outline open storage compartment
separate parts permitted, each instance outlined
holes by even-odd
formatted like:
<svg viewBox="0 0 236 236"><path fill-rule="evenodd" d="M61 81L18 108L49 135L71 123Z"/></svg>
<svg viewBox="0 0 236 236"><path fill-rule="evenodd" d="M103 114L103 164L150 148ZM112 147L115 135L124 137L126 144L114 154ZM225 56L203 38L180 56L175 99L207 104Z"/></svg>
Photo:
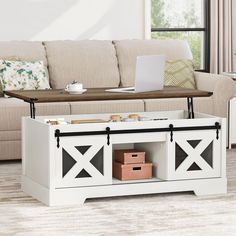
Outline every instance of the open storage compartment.
<svg viewBox="0 0 236 236"><path fill-rule="evenodd" d="M165 134L161 135L163 136L160 140L156 141L151 141L154 136L155 138L156 134L157 133L152 133L151 137L147 137L151 134L145 134L145 138L149 138L149 142L140 142L125 144L117 144L113 145L113 164L115 160L114 151L115 150L130 149L134 149L143 152L145 152L145 163L151 163L152 165L152 178L132 180L120 180L114 177L114 172L113 175L113 184L119 184L134 183L151 182L162 181L164 180L160 178L158 170L158 166L159 160L162 156L166 156L166 142L162 140L165 138ZM127 164L136 167L140 167L144 164L140 163L135 163L137 164ZM139 136L143 139L144 136ZM140 137L135 137L137 139ZM133 170L136 171L140 171L138 170Z"/></svg>

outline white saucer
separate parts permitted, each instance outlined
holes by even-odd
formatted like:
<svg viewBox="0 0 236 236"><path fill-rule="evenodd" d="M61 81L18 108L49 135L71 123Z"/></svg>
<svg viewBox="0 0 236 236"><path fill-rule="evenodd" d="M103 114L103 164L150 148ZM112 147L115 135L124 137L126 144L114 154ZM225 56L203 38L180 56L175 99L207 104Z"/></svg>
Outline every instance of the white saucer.
<svg viewBox="0 0 236 236"><path fill-rule="evenodd" d="M66 89L64 90L70 94L76 94L74 95L82 94L87 91L87 89L83 89L78 91L70 91Z"/></svg>

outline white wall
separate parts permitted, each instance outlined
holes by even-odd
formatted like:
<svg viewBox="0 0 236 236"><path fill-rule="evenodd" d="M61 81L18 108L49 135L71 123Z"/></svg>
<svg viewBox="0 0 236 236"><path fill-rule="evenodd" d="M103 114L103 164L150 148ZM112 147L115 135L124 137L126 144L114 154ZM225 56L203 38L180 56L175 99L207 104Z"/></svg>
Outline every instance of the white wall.
<svg viewBox="0 0 236 236"><path fill-rule="evenodd" d="M0 0L0 41L15 40L43 40L84 39L119 39L144 38L145 35L144 28L145 17L144 12L144 0Z"/></svg>

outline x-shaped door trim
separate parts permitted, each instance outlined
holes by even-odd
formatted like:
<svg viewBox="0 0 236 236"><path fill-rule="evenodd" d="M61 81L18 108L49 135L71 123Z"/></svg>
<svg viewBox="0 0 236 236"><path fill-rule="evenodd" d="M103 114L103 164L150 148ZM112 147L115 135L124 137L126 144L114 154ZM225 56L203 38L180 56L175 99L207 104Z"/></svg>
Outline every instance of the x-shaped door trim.
<svg viewBox="0 0 236 236"><path fill-rule="evenodd" d="M207 163L201 155L204 150L208 147L213 140L211 139L213 138L205 138L194 148L189 144L187 140L179 139L179 140L175 142L185 151L188 156L186 158L180 165L177 169L176 172L186 172L194 162L200 167L202 171L212 171L212 167Z"/></svg>
<svg viewBox="0 0 236 236"><path fill-rule="evenodd" d="M68 153L76 162L74 166L70 169L64 177L63 179L73 179L80 173L82 169L85 169L92 177L96 176L96 178L103 177L103 175L94 167L90 161L92 160L92 159L98 152L103 146L102 146L99 144L94 144L83 154L82 154L76 149L74 145L68 144L64 145L62 145L62 148L68 152Z"/></svg>

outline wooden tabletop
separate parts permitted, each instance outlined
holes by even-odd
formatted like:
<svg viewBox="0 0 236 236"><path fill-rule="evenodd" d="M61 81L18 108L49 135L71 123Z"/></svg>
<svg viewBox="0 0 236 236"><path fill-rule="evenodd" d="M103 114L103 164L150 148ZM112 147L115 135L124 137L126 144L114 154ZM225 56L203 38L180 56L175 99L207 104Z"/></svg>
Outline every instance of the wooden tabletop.
<svg viewBox="0 0 236 236"><path fill-rule="evenodd" d="M108 92L104 90L108 89L101 88L97 88L89 89L84 94L78 95L73 95L68 93L63 90L24 90L6 91L5 94L11 97L15 97L23 100L26 102L31 102L32 100L36 103L59 102L87 101L110 100L123 100L146 99L153 99L172 98L176 98L199 97L208 97L212 95L212 92L203 91L191 89L187 89L174 87L165 87L163 90L151 92L135 93L126 93Z"/></svg>

